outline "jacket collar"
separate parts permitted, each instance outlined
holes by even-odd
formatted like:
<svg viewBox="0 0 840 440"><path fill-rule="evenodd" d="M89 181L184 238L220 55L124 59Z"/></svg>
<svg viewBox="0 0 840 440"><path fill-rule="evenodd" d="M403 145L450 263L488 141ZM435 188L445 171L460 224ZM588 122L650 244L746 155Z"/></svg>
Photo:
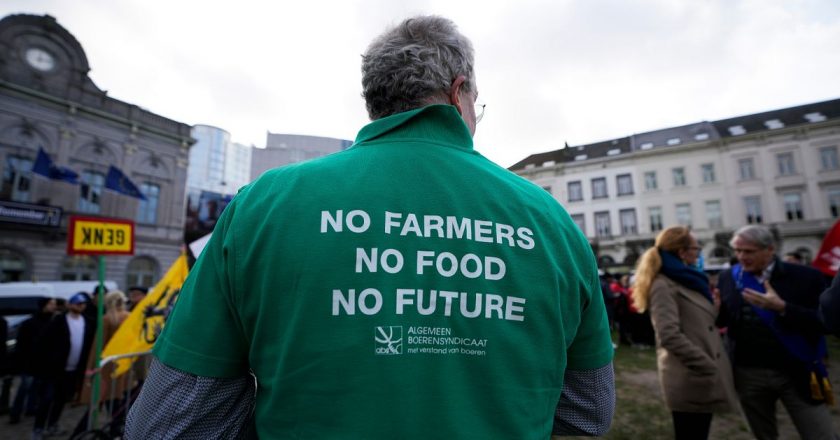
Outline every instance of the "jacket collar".
<svg viewBox="0 0 840 440"><path fill-rule="evenodd" d="M352 147L382 141L388 142L398 140L422 139L429 142L457 148L469 151L473 151L473 141L468 128L454 106L436 104L388 116L374 121L364 127L360 130Z"/></svg>
<svg viewBox="0 0 840 440"><path fill-rule="evenodd" d="M663 274L660 274L672 288L676 290L677 294L685 298L713 316L716 316L716 312L713 303L708 300L704 295L680 284Z"/></svg>

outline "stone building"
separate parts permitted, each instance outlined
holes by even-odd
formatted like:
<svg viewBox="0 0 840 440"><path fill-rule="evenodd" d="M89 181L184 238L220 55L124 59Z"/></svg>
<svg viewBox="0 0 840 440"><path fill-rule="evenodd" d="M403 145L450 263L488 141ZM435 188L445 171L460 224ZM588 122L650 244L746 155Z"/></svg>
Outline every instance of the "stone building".
<svg viewBox="0 0 840 440"><path fill-rule="evenodd" d="M0 201L0 281L31 280L93 280L98 278L95 257L67 256L66 249L68 216L73 215L129 219L136 222L134 256L106 256L106 279L115 281L123 288L133 285L151 286L178 256L182 245L185 210L185 187L189 148L192 143L189 126L166 118L134 105L110 97L90 79L88 60L80 43L51 16L11 15L0 20L0 164L4 168ZM121 170L145 196L145 201L106 189L106 176L111 165ZM52 178L33 172L40 150L54 163ZM77 174L76 183L68 183L65 171Z"/></svg>
<svg viewBox="0 0 840 440"><path fill-rule="evenodd" d="M710 122L706 121L532 155L509 168L544 188L558 199L590 240L602 267L630 268L662 228L677 224L690 225L704 246L703 253L706 262L713 265L727 263L731 257L728 242L734 230L746 224L757 223L768 225L777 232L780 243L779 253L798 251L810 260L814 257L826 232L840 218L840 163L837 158L840 141L840 99L826 101Z"/></svg>
<svg viewBox="0 0 840 440"><path fill-rule="evenodd" d="M353 142L349 140L315 136L269 133L267 135L266 148L255 148L252 152L250 176L253 181L266 171L273 168L289 164L303 161L323 156L349 148Z"/></svg>

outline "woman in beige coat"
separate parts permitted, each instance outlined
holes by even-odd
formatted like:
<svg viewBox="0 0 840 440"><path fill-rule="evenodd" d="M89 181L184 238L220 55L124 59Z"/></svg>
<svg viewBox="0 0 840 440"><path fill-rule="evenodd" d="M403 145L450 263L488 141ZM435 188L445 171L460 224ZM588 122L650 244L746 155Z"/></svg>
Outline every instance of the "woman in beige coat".
<svg viewBox="0 0 840 440"><path fill-rule="evenodd" d="M122 323L130 315L126 309L127 297L122 291L115 290L107 293L104 300L103 333L103 349L114 335ZM109 364L100 370L100 402L114 400L118 403L129 386L127 382L127 375L112 381L111 374L114 370L114 364ZM84 384L81 402L86 404L90 402L92 385L90 377ZM88 362L88 371L92 373L95 368L95 352L91 350Z"/></svg>
<svg viewBox="0 0 840 440"><path fill-rule="evenodd" d="M694 268L701 248L687 227L677 226L663 230L656 238L655 245L644 253L638 263L633 293L634 304L640 312L649 309L656 336L657 362L660 383L666 404L672 413L676 439L707 439L713 413L737 409L737 401L729 362L715 323L720 301L711 290L705 273Z"/></svg>

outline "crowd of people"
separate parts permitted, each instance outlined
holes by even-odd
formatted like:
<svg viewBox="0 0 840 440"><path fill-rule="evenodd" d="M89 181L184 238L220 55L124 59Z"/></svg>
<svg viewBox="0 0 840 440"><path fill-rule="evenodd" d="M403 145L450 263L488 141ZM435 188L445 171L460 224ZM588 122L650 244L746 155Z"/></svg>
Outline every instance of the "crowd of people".
<svg viewBox="0 0 840 440"><path fill-rule="evenodd" d="M324 158L269 171L237 194L215 226L213 235L189 276L156 345L148 377L125 422L128 438L487 438L544 439L552 435L604 435L616 410L610 327L618 330L620 344L655 348L664 404L671 411L676 439L707 439L714 412L742 411L753 434L759 439L777 439L776 403L781 400L803 439L835 439L828 408L832 395L824 363L826 330L837 328L839 293L825 290L826 278L814 269L778 258L772 233L761 225L737 229L730 244L738 261L712 281L696 266L702 248L688 227L665 228L639 260L634 273L599 281L597 264L586 237L551 194L492 163L473 150L472 138L485 106L478 105L472 44L451 21L434 15L408 18L375 38L362 57L363 93L371 123L361 129L353 147ZM99 299L80 291L59 311L57 301L44 300L40 311L22 326L14 361L20 384L10 422L19 423L23 414L34 414L33 439L63 432L57 423L66 402L81 396L93 367L90 357ZM112 291L102 299L106 309L102 322L107 339L126 317L126 296ZM123 400L128 383L110 383L103 399ZM447 216L428 215L420 225L416 213L439 213Z"/></svg>
<svg viewBox="0 0 840 440"><path fill-rule="evenodd" d="M207 246L184 285L179 302L155 347L151 373L127 420L127 431L139 439L198 434L232 438L255 430L261 438L545 438L551 435L602 435L609 427L615 409L610 326L618 330L622 344L655 346L662 393L678 439L707 439L714 412L741 411L758 439L776 439L775 403L781 400L804 439L833 439L834 433L827 407L831 394L822 360L827 313L816 302L824 288L824 277L814 269L780 260L768 228L750 225L735 232L731 245L738 262L712 282L696 265L701 248L688 227L666 228L639 260L633 282L628 275L600 282L588 241L554 198L538 187L494 165L473 150L472 137L485 108L477 103L472 45L449 20L431 15L408 18L375 38L362 57L363 93L371 123L361 129L353 147L321 159L273 170L240 191L222 215ZM466 350L479 356L447 356L451 351L422 348L405 357L402 330L445 336L454 330L483 336L485 350ZM437 260L437 273L422 262L431 249L452 258L490 254L500 272L458 278ZM470 292L495 292L509 288L507 302L492 295L498 314L471 312L463 298ZM454 236L457 219L478 219L486 226ZM447 213L447 241L443 244L431 237L443 238L443 217L431 216L420 226L414 213L441 213ZM411 285L452 286L453 291L431 290L428 305ZM402 263L405 249L421 249L416 266ZM435 315L437 293L446 293L445 318ZM325 188L324 181L342 181L342 186ZM382 249L381 269L375 255Z"/></svg>
<svg viewBox="0 0 840 440"><path fill-rule="evenodd" d="M658 373L665 405L672 412L675 439L708 439L713 413L735 411L743 415L753 435L759 440L779 438L775 404L782 402L802 439L837 439L828 406L834 401L825 363L827 354L824 334L836 329L838 282L836 277L833 290L826 290L827 276L789 257L782 259L776 255L777 245L771 230L764 226L750 225L736 230L730 243L735 256L734 264L711 280L696 264L701 247L689 228L681 226L667 228L658 235L654 245L639 258L629 296L637 313L648 312L655 335Z"/></svg>
<svg viewBox="0 0 840 440"><path fill-rule="evenodd" d="M100 372L102 401L115 395L119 405L128 385L124 380L116 382L117 389L111 390L112 383L107 368L101 371L96 368L94 344L97 325L98 292L95 287L91 292L78 292L66 300L53 298L41 298L38 303L38 311L19 325L14 349L4 358L3 372L15 378L17 386L9 410L9 424L20 424L26 416L33 419L32 438L37 440L48 436L64 436L86 430L87 417L83 417L74 427L59 424L66 403L90 404L92 378L95 372ZM104 295L103 336L103 347L127 316L129 308L133 307L143 299L147 289L142 287L131 287L129 297L121 291L110 291Z"/></svg>
<svg viewBox="0 0 840 440"><path fill-rule="evenodd" d="M632 297L634 276L630 274L619 275L607 273L601 279L601 289L610 322L610 327L618 332L618 342L613 344L616 349L620 345L642 349L652 348L654 344L654 334L650 319L649 311L639 310L634 303Z"/></svg>

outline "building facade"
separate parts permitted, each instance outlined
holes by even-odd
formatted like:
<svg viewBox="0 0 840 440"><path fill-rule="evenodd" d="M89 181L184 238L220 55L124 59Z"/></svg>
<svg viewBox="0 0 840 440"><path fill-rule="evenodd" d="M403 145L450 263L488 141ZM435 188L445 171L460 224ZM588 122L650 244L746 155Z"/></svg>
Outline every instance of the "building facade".
<svg viewBox="0 0 840 440"><path fill-rule="evenodd" d="M106 257L106 278L125 288L131 285L152 286L179 255L183 240L186 173L191 139L189 126L110 97L89 79L90 66L80 43L51 16L11 15L0 20L0 164L3 168L3 179L0 191L0 281L61 280L94 280L98 278L96 258L86 256L68 256L66 250L68 216L74 215L127 219L135 222L135 255ZM112 166L120 170L146 197L142 200L110 190L107 177ZM32 171L43 165L41 155L52 164L38 173Z"/></svg>
<svg viewBox="0 0 840 440"><path fill-rule="evenodd" d="M188 198L185 237L186 242L191 242L211 232L217 220L224 208L241 187L245 186L251 181L250 174L253 147L231 141L230 133L220 128L207 125L195 125L192 130L192 135L196 142L190 149L187 176L187 190Z"/></svg>
<svg viewBox="0 0 840 440"><path fill-rule="evenodd" d="M732 257L728 242L736 229L747 224L764 224L777 231L780 253L799 251L810 261L816 254L825 234L840 216L840 164L837 159L840 142L840 103L839 99L710 122L703 122L532 155L509 168L544 188L558 199L590 240L602 267L632 266L640 254L652 244L657 233L663 228L678 224L691 226L703 246L703 256L708 264L724 264Z"/></svg>
<svg viewBox="0 0 840 440"><path fill-rule="evenodd" d="M254 180L266 171L273 168L319 157L349 148L353 142L349 140L314 136L283 134L277 134L269 132L267 136L266 149L257 148L253 150L250 178Z"/></svg>
<svg viewBox="0 0 840 440"><path fill-rule="evenodd" d="M251 154L253 147L231 141L230 133L220 128L206 125L195 125L192 129L192 136L195 140L195 144L190 148L187 181L188 191L201 190L214 192L222 194L235 194L241 187L246 185L250 182Z"/></svg>

